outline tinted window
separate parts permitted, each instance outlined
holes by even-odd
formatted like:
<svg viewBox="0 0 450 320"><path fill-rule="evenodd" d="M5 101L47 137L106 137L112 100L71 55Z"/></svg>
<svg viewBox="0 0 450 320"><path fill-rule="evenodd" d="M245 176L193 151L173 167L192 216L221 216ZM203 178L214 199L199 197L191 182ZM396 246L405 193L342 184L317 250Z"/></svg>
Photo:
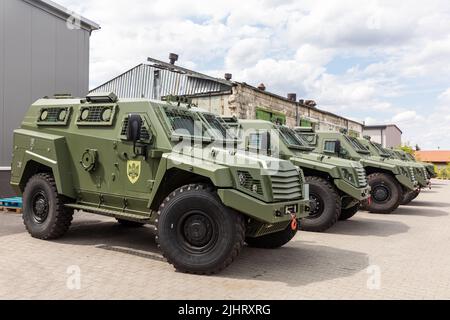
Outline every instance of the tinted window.
<svg viewBox="0 0 450 320"><path fill-rule="evenodd" d="M324 147L324 151L329 152L330 152L334 153L335 151L336 145L336 141L325 141Z"/></svg>
<svg viewBox="0 0 450 320"><path fill-rule="evenodd" d="M164 108L165 113L175 134L183 135L187 134L191 136L202 136L206 130L204 124L198 116L197 114L190 112L186 110L171 108Z"/></svg>
<svg viewBox="0 0 450 320"><path fill-rule="evenodd" d="M304 140L299 138L293 130L287 127L278 127L280 134L281 132L281 137L287 145L301 147L307 147L308 145Z"/></svg>
<svg viewBox="0 0 450 320"><path fill-rule="evenodd" d="M212 114L210 114L204 113L203 116L206 121L211 127L214 131L215 132L210 134L215 136L219 135L218 139L224 139L228 140L233 139L235 138L230 128L229 127L223 120Z"/></svg>

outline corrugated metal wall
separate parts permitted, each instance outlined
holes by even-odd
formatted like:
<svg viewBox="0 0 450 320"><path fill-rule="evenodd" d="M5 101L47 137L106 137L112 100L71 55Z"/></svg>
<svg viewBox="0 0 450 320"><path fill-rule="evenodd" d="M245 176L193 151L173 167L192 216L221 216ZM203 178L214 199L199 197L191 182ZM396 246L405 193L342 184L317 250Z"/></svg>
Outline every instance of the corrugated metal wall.
<svg viewBox="0 0 450 320"><path fill-rule="evenodd" d="M231 87L227 87L221 83L206 79L164 69L161 69L151 65L141 64L118 77L95 89L91 92L108 92L112 91L117 94L120 98L145 98L158 100L162 97L170 95L189 95L218 92L231 90Z"/></svg>
<svg viewBox="0 0 450 320"><path fill-rule="evenodd" d="M70 93L76 96L84 96L88 93L89 81L89 32L85 30L72 30L68 29L64 20L29 4L21 0L0 0L0 141L0 168L10 166L12 148L13 132L20 124L26 111L32 102L44 96L51 96L56 93Z"/></svg>

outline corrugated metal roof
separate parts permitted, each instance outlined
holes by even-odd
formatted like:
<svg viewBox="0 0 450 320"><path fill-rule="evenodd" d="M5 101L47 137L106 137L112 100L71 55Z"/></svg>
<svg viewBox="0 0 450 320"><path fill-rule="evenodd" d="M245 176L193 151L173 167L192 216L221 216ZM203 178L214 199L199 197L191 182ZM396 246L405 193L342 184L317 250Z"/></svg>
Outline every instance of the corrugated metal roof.
<svg viewBox="0 0 450 320"><path fill-rule="evenodd" d="M171 70L167 65L151 64L140 64L132 69L104 84L90 91L93 92L114 92L121 98L144 98L160 100L163 97L170 95L180 95L178 96L201 94L216 93L230 91L232 86L231 82L227 83L223 81L196 73L186 73L184 69L173 66Z"/></svg>
<svg viewBox="0 0 450 320"><path fill-rule="evenodd" d="M120 98L143 98L159 100L163 97L171 95L184 96L197 96L213 94L231 93L233 86L238 85L246 86L252 89L279 99L290 102L294 106L300 104L297 102L293 102L284 97L266 91L262 91L246 83L234 82L223 79L216 78L175 65L151 58L148 58L148 64L141 64L124 73L91 91L95 93L102 92L113 92ZM330 112L311 107L306 105L301 106L309 108L318 112L342 119L348 122L354 123L362 126L362 124L356 121L348 119Z"/></svg>

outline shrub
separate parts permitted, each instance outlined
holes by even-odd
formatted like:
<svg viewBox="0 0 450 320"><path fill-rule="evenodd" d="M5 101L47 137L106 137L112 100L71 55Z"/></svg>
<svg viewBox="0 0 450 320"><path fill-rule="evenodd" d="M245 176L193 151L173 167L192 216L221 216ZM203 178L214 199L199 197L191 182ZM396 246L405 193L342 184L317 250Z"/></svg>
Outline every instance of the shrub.
<svg viewBox="0 0 450 320"><path fill-rule="evenodd" d="M438 179L449 180L450 178L450 164L448 164L447 167L443 168L437 170L437 173Z"/></svg>

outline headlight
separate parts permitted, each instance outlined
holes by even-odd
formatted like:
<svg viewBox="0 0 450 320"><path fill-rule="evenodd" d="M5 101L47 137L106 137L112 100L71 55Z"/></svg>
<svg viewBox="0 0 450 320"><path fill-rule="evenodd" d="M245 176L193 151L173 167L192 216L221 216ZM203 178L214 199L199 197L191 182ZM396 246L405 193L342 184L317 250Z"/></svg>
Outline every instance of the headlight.
<svg viewBox="0 0 450 320"><path fill-rule="evenodd" d="M247 183L249 177L249 173L245 172L239 172L238 175L239 184L244 187Z"/></svg>
<svg viewBox="0 0 450 320"><path fill-rule="evenodd" d="M239 171L237 174L238 181L240 186L241 187L247 190L260 195L263 195L262 182L259 180L254 179L250 173L245 171Z"/></svg>
<svg viewBox="0 0 450 320"><path fill-rule="evenodd" d="M352 172L351 173L348 169L342 168L341 171L343 179L351 183L352 184L356 184L356 178Z"/></svg>

